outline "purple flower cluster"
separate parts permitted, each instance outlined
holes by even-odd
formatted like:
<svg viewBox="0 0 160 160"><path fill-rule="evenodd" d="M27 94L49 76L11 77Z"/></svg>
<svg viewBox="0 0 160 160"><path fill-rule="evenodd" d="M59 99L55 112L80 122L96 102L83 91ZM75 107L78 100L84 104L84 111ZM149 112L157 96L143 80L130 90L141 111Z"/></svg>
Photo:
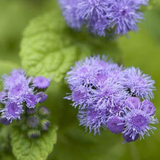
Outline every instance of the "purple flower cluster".
<svg viewBox="0 0 160 160"><path fill-rule="evenodd" d="M21 115L22 115L25 109L25 107L30 110L33 110L35 107L37 103L41 103L47 99L47 95L44 93L42 89L46 89L49 86L50 80L44 77L34 77L36 78L31 77L27 77L25 73L22 69L18 69L12 71L9 76L6 75L2 76L4 85L3 86L4 90L0 92L0 102L3 106L3 107L0 111L2 115L2 120L5 121L9 121L10 123L15 119L21 119Z"/></svg>
<svg viewBox="0 0 160 160"><path fill-rule="evenodd" d="M112 32L115 34L127 34L130 30L137 31L138 27L137 28L137 24L142 18L143 20L143 14L144 13L140 12L140 7L143 5L148 5L148 0L59 0L59 3L63 13L68 25L72 28L80 30L84 24L88 30L92 32L96 35L105 36L108 30L108 33Z"/></svg>
<svg viewBox="0 0 160 160"><path fill-rule="evenodd" d="M65 98L72 101L74 107L78 107L79 110L78 117L81 125L85 126L86 130L89 130L89 132L94 131L94 134L100 133L100 128L109 129L113 133L117 134L119 133L123 134L123 136L126 142L135 141L140 135L143 139L145 135L149 136L149 131L154 131L155 127L151 126L151 124L155 124L158 120L154 118L155 112L155 108L153 103L149 100L153 98L154 82L151 77L147 75L142 73L138 68L130 67L132 68L124 68L123 66L119 66L111 61L106 61L104 56L102 61L98 55L97 57L93 57L87 58L83 61L77 62L73 68L68 72L67 80L70 90L73 92Z"/></svg>

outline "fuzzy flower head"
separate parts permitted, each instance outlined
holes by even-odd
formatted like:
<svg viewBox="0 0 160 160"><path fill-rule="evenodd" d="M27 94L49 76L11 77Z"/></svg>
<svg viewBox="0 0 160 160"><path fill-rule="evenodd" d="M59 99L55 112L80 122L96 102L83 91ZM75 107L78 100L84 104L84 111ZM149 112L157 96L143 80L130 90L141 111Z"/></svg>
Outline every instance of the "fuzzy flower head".
<svg viewBox="0 0 160 160"><path fill-rule="evenodd" d="M143 19L143 14L137 11L139 8L139 6L137 4L133 3L133 0L109 0L109 6L108 16L111 20L110 26L111 28L115 28L115 33L118 34L125 34L129 32L127 31L134 30L132 31L137 31L138 27L137 26L137 21L138 23L140 19Z"/></svg>
<svg viewBox="0 0 160 160"><path fill-rule="evenodd" d="M33 79L33 77L28 77L25 72L21 69L16 69L11 71L9 75L6 75L2 76L3 82L3 91L0 92L0 102L2 105L2 107L0 111L2 115L3 121L5 124L5 119L11 123L13 120L18 119L22 119L20 118L27 115L21 115L24 111L28 114L34 114L36 109L35 108L37 103L41 103L47 99L47 95L41 91L43 90L41 89L45 89L49 86L50 80L47 79L43 77L37 77Z"/></svg>
<svg viewBox="0 0 160 160"><path fill-rule="evenodd" d="M150 136L149 131L153 132L156 128L150 125L157 123L157 119L154 118L154 113L155 109L152 103L147 101L148 102L144 101L143 100L142 104L138 98L135 98L131 97L133 98L128 98L126 101L126 107L124 119L125 128L123 132L124 136L125 136L129 135L132 139L133 141L137 135L140 135L143 139L144 137L144 135L149 136Z"/></svg>
<svg viewBox="0 0 160 160"><path fill-rule="evenodd" d="M77 12L77 4L79 0L59 0L59 3L61 8L63 12L63 16L64 16L69 27L70 26L72 28L80 29L82 25L82 21L79 17L78 19Z"/></svg>
<svg viewBox="0 0 160 160"><path fill-rule="evenodd" d="M106 110L96 110L92 108L88 108L85 110L79 110L78 118L80 122L80 126L81 125L85 126L87 132L88 129L91 134L92 130L94 131L94 134L99 133L100 135L100 129L101 127L105 127L105 125L107 118L107 114Z"/></svg>
<svg viewBox="0 0 160 160"><path fill-rule="evenodd" d="M97 105L97 109L109 109L113 108L117 105L119 106L123 106L124 105L124 101L127 96L127 92L125 91L123 86L119 83L118 83L116 79L120 81L122 80L123 76L121 71L121 67L111 62L110 61L106 62L105 61L100 59L100 57L92 57L90 58L86 58L84 62L80 62L76 63L76 66L71 68L72 69L68 73L67 81L72 92L71 96L65 97L69 100L72 100L74 106L79 106L83 108L88 106L92 107L93 103L95 108ZM105 57L102 58L106 59Z"/></svg>
<svg viewBox="0 0 160 160"><path fill-rule="evenodd" d="M12 71L9 76L5 75L2 76L4 83L4 88L5 90L9 90L15 86L15 84L28 83L29 83L29 82L26 77L25 73L22 69L18 69L16 70L12 70Z"/></svg>
<svg viewBox="0 0 160 160"><path fill-rule="evenodd" d="M48 88L50 84L50 80L44 77L40 76L36 77L33 79L33 85L36 87L40 89L44 89Z"/></svg>
<svg viewBox="0 0 160 160"><path fill-rule="evenodd" d="M8 120L12 121L12 120L16 119L20 119L20 117L23 112L23 106L13 102L7 102L7 103L4 109L2 111L1 109L2 115L2 117L7 119Z"/></svg>
<svg viewBox="0 0 160 160"><path fill-rule="evenodd" d="M107 123L107 127L111 132L116 134L121 133L122 133L122 132L124 128L123 119L117 116L112 116L108 118Z"/></svg>
<svg viewBox="0 0 160 160"><path fill-rule="evenodd" d="M94 108L97 107L97 109L105 109L110 110L114 112L114 107L119 106L123 107L124 105L125 100L127 97L127 93L123 90L123 86L122 86L115 81L114 78L108 78L103 85L99 84L101 85L95 89L91 90L90 93L91 93L90 98L88 101L88 103L95 104L96 102L96 106L94 106Z"/></svg>
<svg viewBox="0 0 160 160"><path fill-rule="evenodd" d="M113 30L115 34L124 34L128 33L129 30L137 31L137 24L142 18L143 20L143 15L140 11L140 6L143 5L147 5L148 0L135 0L137 1L131 0L59 0L59 4L61 8L68 25L72 28L80 30L83 25L85 25L88 30L96 35L105 36L108 31L108 33L112 30Z"/></svg>
<svg viewBox="0 0 160 160"><path fill-rule="evenodd" d="M142 73L138 68L130 67L132 68L125 69L124 72L124 81L123 85L126 89L127 90L129 91L132 96L141 97L139 98L148 99L153 98L153 90L155 90L154 83L155 83L151 78L151 77L147 75Z"/></svg>
<svg viewBox="0 0 160 160"><path fill-rule="evenodd" d="M101 128L108 129L113 133L117 134L122 133L126 143L127 142L131 142L137 140L139 136L143 138L145 135L149 136L149 131L153 131L155 128L150 124L154 124L158 121L154 118L155 112L155 108L152 102L150 102L148 97L154 97L152 92L154 88L154 81L147 75L142 74L140 70L133 67L128 69L123 68L123 66L119 66L111 61L105 61L108 59L104 57L102 59L98 56L86 58L84 61L77 62L71 69L67 74L67 82L71 91L71 94L65 98L73 102L73 106L78 108L79 112L78 117L81 125L85 126L86 130L89 130L89 132L94 131L94 134L99 133ZM143 99L142 103L140 99Z"/></svg>

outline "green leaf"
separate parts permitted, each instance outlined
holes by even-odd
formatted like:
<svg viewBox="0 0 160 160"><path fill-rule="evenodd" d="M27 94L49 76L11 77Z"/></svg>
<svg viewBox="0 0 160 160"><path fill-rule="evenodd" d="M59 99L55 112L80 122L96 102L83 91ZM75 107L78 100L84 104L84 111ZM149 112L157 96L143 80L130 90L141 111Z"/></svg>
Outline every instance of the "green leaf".
<svg viewBox="0 0 160 160"><path fill-rule="evenodd" d="M13 153L17 159L18 160L46 160L48 156L52 151L53 149L53 145L56 143L57 135L56 133L57 127L52 127L54 128L50 128L47 132L42 134L41 137L33 139L29 139L26 135L17 129L13 129L12 133L11 134L11 144L13 149Z"/></svg>
<svg viewBox="0 0 160 160"><path fill-rule="evenodd" d="M54 11L49 13L45 15L32 20L28 27L26 29L23 35L23 40L22 40L20 56L21 56L23 68L29 72L27 73L33 76L42 75L48 77L52 77L57 82L61 81L64 77L67 71L69 70L70 66L74 64L74 62L85 57L86 56L96 54L107 54L112 55L113 59L115 56L117 61L120 54L115 42L109 40L105 37L99 38L101 37L96 37L85 32L77 32L68 28L60 12L55 7Z"/></svg>

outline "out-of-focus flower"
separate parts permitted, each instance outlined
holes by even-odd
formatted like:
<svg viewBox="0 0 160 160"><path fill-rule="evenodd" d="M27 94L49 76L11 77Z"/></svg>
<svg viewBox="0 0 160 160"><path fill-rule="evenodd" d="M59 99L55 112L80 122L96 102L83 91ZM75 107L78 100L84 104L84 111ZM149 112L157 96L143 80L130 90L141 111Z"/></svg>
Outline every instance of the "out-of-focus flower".
<svg viewBox="0 0 160 160"><path fill-rule="evenodd" d="M64 16L68 25L72 28L80 30L83 25L85 25L88 30L96 35L105 36L107 32L108 33L117 34L127 34L129 30L137 31L138 27L137 28L137 24L142 18L143 20L143 15L140 11L141 4L142 5L146 5L148 4L148 0L59 0L59 4L62 10Z"/></svg>
<svg viewBox="0 0 160 160"><path fill-rule="evenodd" d="M50 84L50 80L44 77L40 76L36 77L33 79L33 85L36 87L40 89L44 89L48 88Z"/></svg>

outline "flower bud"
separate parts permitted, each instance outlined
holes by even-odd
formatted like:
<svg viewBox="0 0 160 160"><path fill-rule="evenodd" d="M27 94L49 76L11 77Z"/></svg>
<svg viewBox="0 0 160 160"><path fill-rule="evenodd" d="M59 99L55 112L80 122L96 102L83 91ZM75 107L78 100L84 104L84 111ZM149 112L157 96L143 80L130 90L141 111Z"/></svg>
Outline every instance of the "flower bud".
<svg viewBox="0 0 160 160"><path fill-rule="evenodd" d="M47 108L43 106L41 108L40 106L39 113L41 116L48 116L49 115L49 111L48 108Z"/></svg>
<svg viewBox="0 0 160 160"><path fill-rule="evenodd" d="M37 117L33 116L32 116L28 118L27 123L30 128L34 128L38 127L39 123L39 119Z"/></svg>
<svg viewBox="0 0 160 160"><path fill-rule="evenodd" d="M48 120L44 119L41 121L42 128L44 131L48 130L49 126L50 126L50 122Z"/></svg>
<svg viewBox="0 0 160 160"><path fill-rule="evenodd" d="M40 131L35 129L32 129L28 131L28 137L31 138L35 138L40 136L41 134L41 132Z"/></svg>

